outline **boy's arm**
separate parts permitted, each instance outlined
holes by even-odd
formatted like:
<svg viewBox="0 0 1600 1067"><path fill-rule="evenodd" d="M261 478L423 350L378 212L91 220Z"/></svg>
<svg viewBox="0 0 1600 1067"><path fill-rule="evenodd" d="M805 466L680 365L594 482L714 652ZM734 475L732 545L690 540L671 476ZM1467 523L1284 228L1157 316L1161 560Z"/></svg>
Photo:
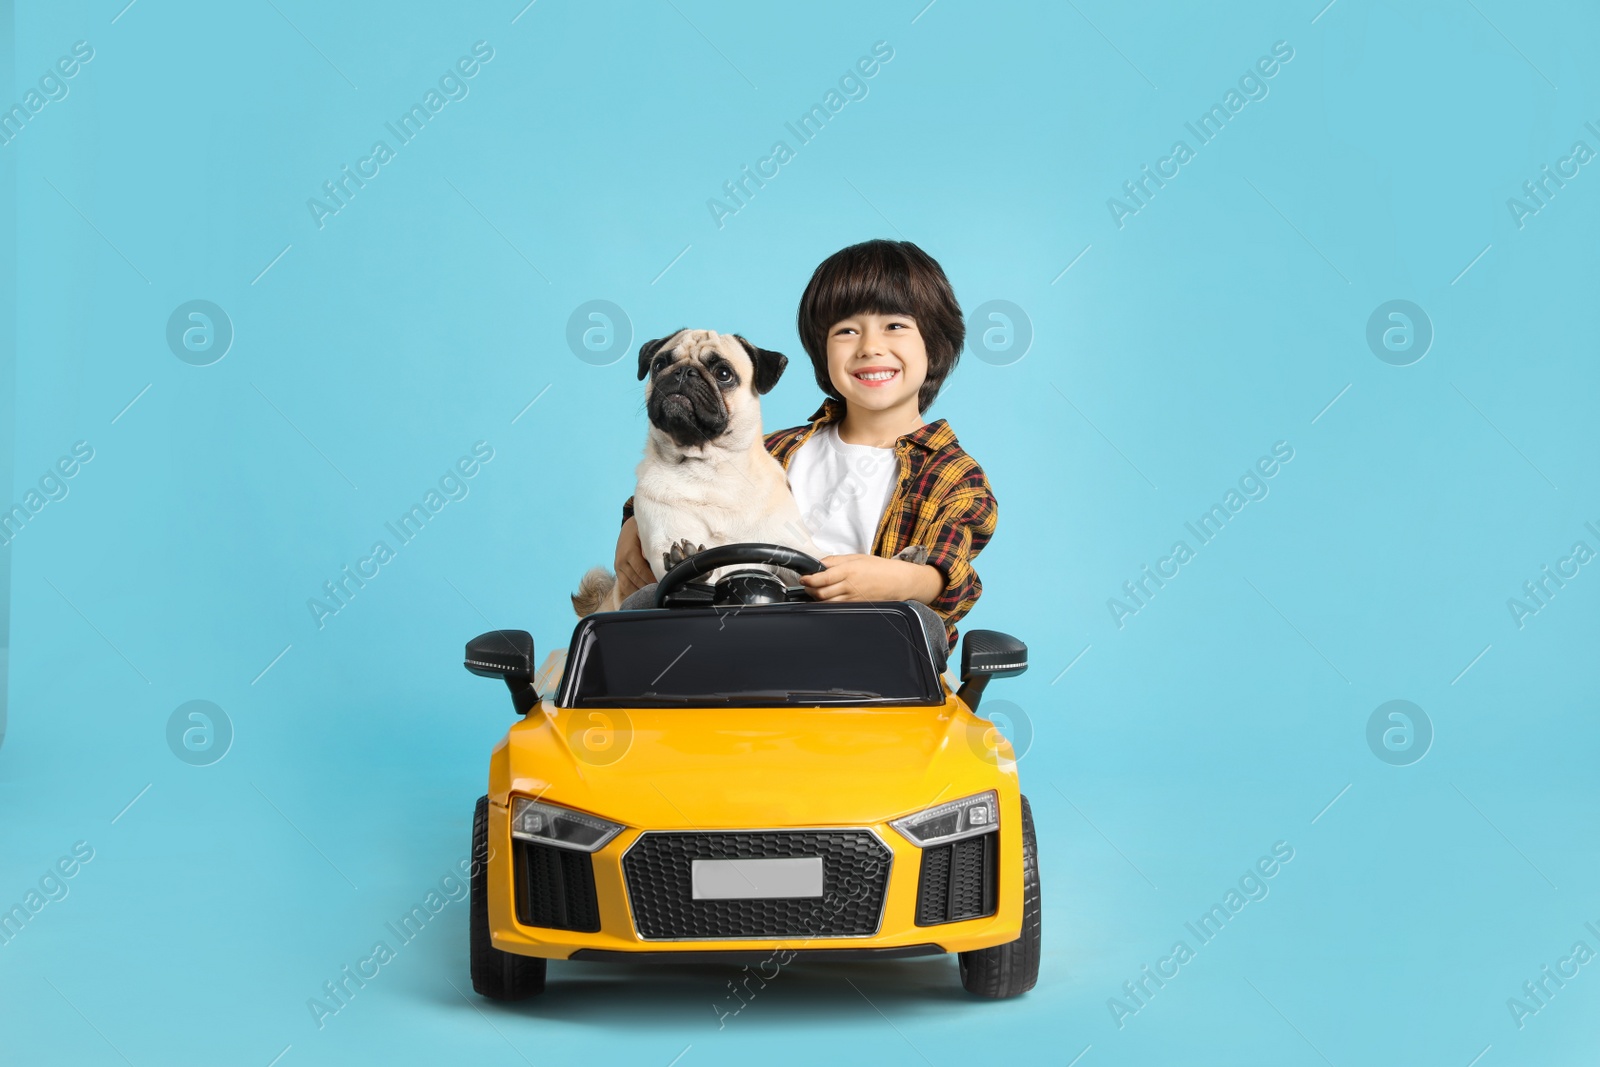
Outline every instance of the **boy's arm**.
<svg viewBox="0 0 1600 1067"><path fill-rule="evenodd" d="M925 566L886 557L858 555L830 556L823 559L828 569L818 574L801 576L800 580L818 600L871 600L920 599L944 619L948 644L953 647L957 636L954 624L972 609L981 594L982 585L971 562L993 536L997 521L998 505L981 470L974 469L938 502L927 505L936 509L931 523L923 527L929 556Z"/></svg>
<svg viewBox="0 0 1600 1067"><path fill-rule="evenodd" d="M944 590L928 605L951 626L971 610L981 595L982 584L972 562L990 540L997 526L998 504L982 471L977 469L942 502L933 528L932 543L925 546L928 550L927 564L937 569L944 577Z"/></svg>
<svg viewBox="0 0 1600 1067"><path fill-rule="evenodd" d="M629 496L623 507L624 516L619 534L614 561L618 596L623 599L638 589L654 581L654 575L643 553L633 513L633 497Z"/></svg>

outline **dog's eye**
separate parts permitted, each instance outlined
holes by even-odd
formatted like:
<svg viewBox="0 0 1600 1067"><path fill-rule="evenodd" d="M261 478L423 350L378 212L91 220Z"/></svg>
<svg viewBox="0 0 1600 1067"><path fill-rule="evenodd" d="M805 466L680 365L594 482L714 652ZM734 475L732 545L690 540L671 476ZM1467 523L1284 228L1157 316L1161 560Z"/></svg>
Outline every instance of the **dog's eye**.
<svg viewBox="0 0 1600 1067"><path fill-rule="evenodd" d="M720 364L715 369L713 373L718 381L723 382L727 382L732 380L734 376L730 368L725 364Z"/></svg>
<svg viewBox="0 0 1600 1067"><path fill-rule="evenodd" d="M670 358L666 356L658 356L653 362L652 369L658 371L662 369L670 363Z"/></svg>

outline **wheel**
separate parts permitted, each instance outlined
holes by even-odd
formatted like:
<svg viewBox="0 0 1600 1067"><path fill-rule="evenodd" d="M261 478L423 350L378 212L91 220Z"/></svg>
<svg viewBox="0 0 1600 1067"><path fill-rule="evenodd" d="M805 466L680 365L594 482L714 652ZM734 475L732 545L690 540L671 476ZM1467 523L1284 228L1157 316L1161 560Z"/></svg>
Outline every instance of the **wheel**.
<svg viewBox="0 0 1600 1067"><path fill-rule="evenodd" d="M493 1000L516 1000L539 994L544 990L547 967L545 958L524 956L496 949L491 942L488 914L488 878L487 859L488 799L485 795L477 801L474 815L472 839L469 912L469 947L471 979L474 991Z"/></svg>
<svg viewBox="0 0 1600 1067"><path fill-rule="evenodd" d="M819 573L827 568L815 557L786 546L767 543L746 542L719 546L701 551L683 560L666 572L657 584L655 607L667 607L667 598L691 580L725 566L741 564L768 564L790 570L801 575Z"/></svg>
<svg viewBox="0 0 1600 1067"><path fill-rule="evenodd" d="M1024 795L1021 799L1022 837L1023 917L1021 934L1016 940L996 946L959 953L959 968L962 984L968 992L978 996L999 999L1017 996L1033 988L1038 976L1041 942L1041 899L1035 833L1028 799Z"/></svg>

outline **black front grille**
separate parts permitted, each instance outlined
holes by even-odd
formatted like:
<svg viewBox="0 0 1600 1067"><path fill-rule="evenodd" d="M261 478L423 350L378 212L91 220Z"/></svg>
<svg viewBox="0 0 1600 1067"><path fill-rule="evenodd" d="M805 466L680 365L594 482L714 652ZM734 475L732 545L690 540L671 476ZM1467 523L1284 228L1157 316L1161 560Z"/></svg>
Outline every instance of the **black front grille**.
<svg viewBox="0 0 1600 1067"><path fill-rule="evenodd" d="M988 916L996 913L998 897L998 832L989 832L979 836L923 850L915 923L921 927Z"/></svg>
<svg viewBox="0 0 1600 1067"><path fill-rule="evenodd" d="M643 939L705 939L867 936L877 932L893 854L872 833L862 830L822 831L710 832L649 832L641 835L624 857L623 866L636 929ZM817 856L823 858L823 893L822 897L698 900L692 899L692 862L697 859L797 858Z"/></svg>
<svg viewBox="0 0 1600 1067"><path fill-rule="evenodd" d="M513 839L516 911L518 922L526 926L598 933L600 925L591 854Z"/></svg>

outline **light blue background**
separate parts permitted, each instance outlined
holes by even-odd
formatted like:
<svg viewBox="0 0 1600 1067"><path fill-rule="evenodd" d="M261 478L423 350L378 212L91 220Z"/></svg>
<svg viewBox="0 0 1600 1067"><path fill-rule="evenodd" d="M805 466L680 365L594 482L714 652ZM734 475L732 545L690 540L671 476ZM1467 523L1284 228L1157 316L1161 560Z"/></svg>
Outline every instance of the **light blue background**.
<svg viewBox="0 0 1600 1067"><path fill-rule="evenodd" d="M16 401L12 502L79 439L96 455L12 544L10 727L0 754L0 906L10 907L80 839L95 857L0 953L0 1061L22 1063L626 1062L639 1064L1048 1062L1058 1064L1591 1064L1600 1025L1600 963L1590 963L1519 1030L1505 1002L1582 940L1600 952L1596 700L1600 565L1588 565L1520 629L1506 602L1599 525L1595 271L1600 165L1590 164L1520 229L1505 203L1600 121L1593 8L1486 0L1216 5L667 2L326 5L102 0L16 6L7 105L81 38L96 55L0 155L16 194ZM566 643L578 575L607 561L646 429L632 351L685 324L739 332L793 361L763 409L768 429L797 424L819 403L793 319L809 272L838 247L876 236L914 240L942 263L968 313L994 299L1021 306L1035 335L1028 353L968 351L935 408L986 470L1001 506L998 534L978 562L986 592L963 626L1004 629L1028 642L1033 670L990 691L1020 708L1034 739L1020 766L1042 847L1045 955L1038 988L1016 1002L981 1003L960 992L953 960L792 968L719 1031L729 969L554 965L544 998L507 1009L470 996L464 904L453 904L320 1031L305 1004L462 858L489 751L511 720L504 694L459 668L463 640L492 625L529 628L542 651ZM1119 1030L1106 1005L1279 840L1296 850L1269 888ZM305 605L481 439L495 459L322 630ZM1120 630L1106 604L1279 440L1295 450L1269 486ZM305 205L479 39L495 58L323 228ZM1280 40L1294 59L1122 229L1106 205ZM168 315L193 298L220 304L237 333L225 359L195 368L167 349ZM1425 359L1397 368L1367 348L1367 317L1392 298L1423 307L1436 333ZM172 710L199 698L224 707L236 735L220 763L190 767L165 742ZM1436 734L1420 763L1392 767L1367 747L1367 718L1391 698L1419 704ZM625 308L633 342L609 367L580 361L565 341L568 316L594 298ZM879 40L895 54L809 145L785 130ZM705 202L781 137L797 156L719 230Z"/></svg>

